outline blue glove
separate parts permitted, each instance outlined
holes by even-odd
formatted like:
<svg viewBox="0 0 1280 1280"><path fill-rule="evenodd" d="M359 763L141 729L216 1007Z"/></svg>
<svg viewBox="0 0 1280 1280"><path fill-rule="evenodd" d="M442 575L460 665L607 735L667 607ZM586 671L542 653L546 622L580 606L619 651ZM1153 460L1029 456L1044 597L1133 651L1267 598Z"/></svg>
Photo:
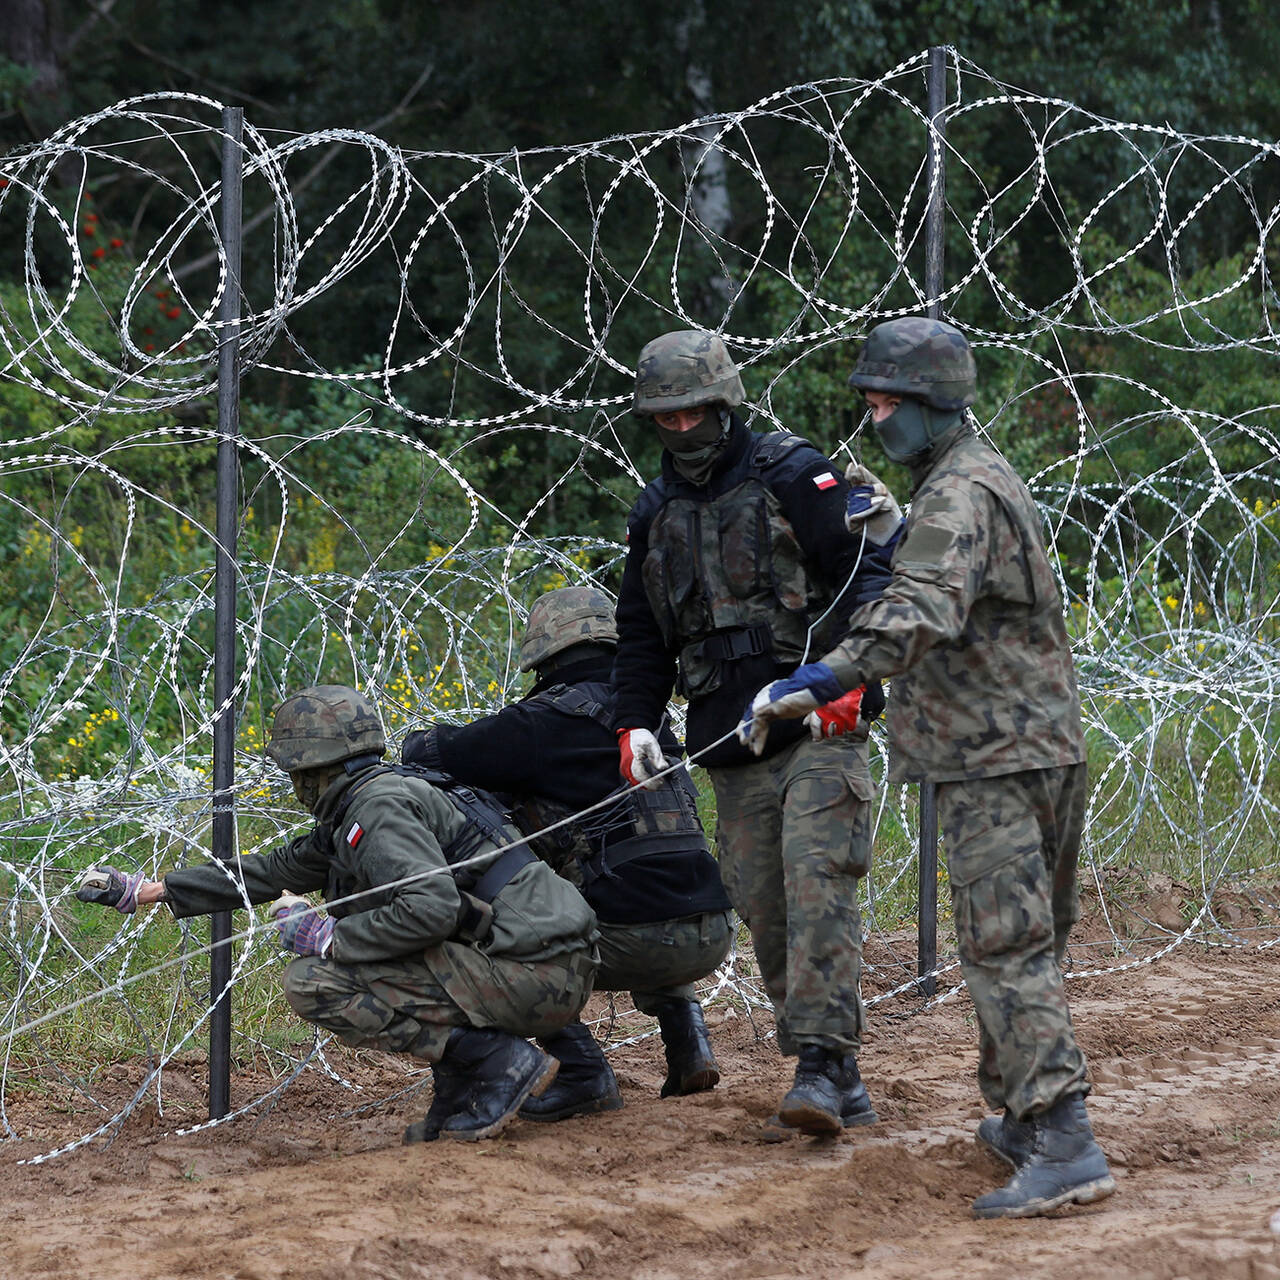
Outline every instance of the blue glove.
<svg viewBox="0 0 1280 1280"><path fill-rule="evenodd" d="M287 908L275 913L274 917L281 947L302 956L326 956L330 948L334 927L333 919L318 912L304 902L295 901Z"/></svg>
<svg viewBox="0 0 1280 1280"><path fill-rule="evenodd" d="M841 698L845 692L826 663L812 663L800 667L789 677L776 681L762 688L746 706L737 732L738 740L758 756L762 753L771 721L778 719L802 718L818 707Z"/></svg>
<svg viewBox="0 0 1280 1280"><path fill-rule="evenodd" d="M884 546L897 534L902 522L902 513L894 497L882 481L871 471L857 462L851 462L846 470L846 479L850 485L846 506L845 524L851 533L865 532L867 540L877 546Z"/></svg>
<svg viewBox="0 0 1280 1280"><path fill-rule="evenodd" d="M77 900L110 907L123 914L132 914L136 911L138 890L145 880L143 872L126 873L106 865L98 865L85 872L76 891Z"/></svg>

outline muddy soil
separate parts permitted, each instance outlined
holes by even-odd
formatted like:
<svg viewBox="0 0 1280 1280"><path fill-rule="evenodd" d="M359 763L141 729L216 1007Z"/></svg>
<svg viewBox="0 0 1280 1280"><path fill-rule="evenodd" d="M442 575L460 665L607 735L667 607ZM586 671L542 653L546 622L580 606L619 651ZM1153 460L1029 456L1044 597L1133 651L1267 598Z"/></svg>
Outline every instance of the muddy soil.
<svg viewBox="0 0 1280 1280"><path fill-rule="evenodd" d="M1185 946L1151 966L1071 984L1073 1009L1095 1082L1091 1113L1120 1185L1111 1200L1034 1221L975 1222L969 1202L1005 1177L971 1137L983 1111L974 1081L973 1012L963 994L920 1016L902 999L877 1007L861 1062L882 1122L832 1140L763 1141L763 1126L791 1077L788 1067L739 1006L714 1006L710 1013L724 1080L712 1093L660 1101L664 1065L656 1037L618 1048L611 1054L627 1103L620 1112L547 1126L518 1121L497 1141L401 1146L401 1130L427 1106L429 1085L392 1057L340 1052L332 1058L347 1084L309 1070L275 1105L221 1128L182 1137L174 1131L204 1115L205 1069L198 1057L166 1070L162 1111L147 1104L113 1141L34 1165L20 1163L95 1124L87 1105L48 1094L6 1097L9 1120L23 1137L0 1145L0 1277L254 1280L605 1277L681 1280L784 1277L1123 1277L1127 1280L1280 1279L1280 1239L1270 1225L1280 1205L1280 950ZM233 1079L233 1104L262 1093L268 1081L245 1070ZM131 1094L130 1064L112 1067L122 1099Z"/></svg>

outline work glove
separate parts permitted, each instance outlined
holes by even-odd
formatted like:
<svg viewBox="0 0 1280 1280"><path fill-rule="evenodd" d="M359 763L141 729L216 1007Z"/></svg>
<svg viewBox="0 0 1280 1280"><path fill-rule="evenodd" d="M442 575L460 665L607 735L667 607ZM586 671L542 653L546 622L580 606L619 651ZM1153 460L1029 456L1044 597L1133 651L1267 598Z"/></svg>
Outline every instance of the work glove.
<svg viewBox="0 0 1280 1280"><path fill-rule="evenodd" d="M859 722L861 706L865 685L848 691L836 700L814 710L807 715L804 722L810 731L811 738L815 741L836 737L853 731Z"/></svg>
<svg viewBox="0 0 1280 1280"><path fill-rule="evenodd" d="M300 956L326 956L330 950L334 926L333 919L316 911L302 898L286 892L271 905L268 913L275 922L281 947Z"/></svg>
<svg viewBox="0 0 1280 1280"><path fill-rule="evenodd" d="M737 732L738 741L749 748L758 757L763 751L770 724L777 719L791 719L803 717L818 707L841 698L845 692L828 666L819 662L798 667L792 675L763 687L745 707Z"/></svg>
<svg viewBox="0 0 1280 1280"><path fill-rule="evenodd" d="M845 523L850 532L856 534L864 530L867 540L877 546L884 546L899 529L902 519L902 512L896 500L885 484L874 473L857 461L853 461L847 466L845 475L850 487L846 508Z"/></svg>
<svg viewBox="0 0 1280 1280"><path fill-rule="evenodd" d="M137 894L145 879L143 872L127 873L106 865L97 865L85 872L76 891L77 900L113 908L122 914L133 914L138 907Z"/></svg>
<svg viewBox="0 0 1280 1280"><path fill-rule="evenodd" d="M661 781L654 781L655 776L669 766L653 733L646 729L617 729L620 754L620 773L629 784L651 790L660 789Z"/></svg>

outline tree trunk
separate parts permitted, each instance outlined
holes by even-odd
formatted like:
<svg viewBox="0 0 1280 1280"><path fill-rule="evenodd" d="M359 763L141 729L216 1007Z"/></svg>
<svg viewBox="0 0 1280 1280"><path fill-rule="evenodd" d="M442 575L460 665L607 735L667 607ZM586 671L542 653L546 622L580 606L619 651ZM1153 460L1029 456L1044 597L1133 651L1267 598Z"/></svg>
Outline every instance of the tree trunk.
<svg viewBox="0 0 1280 1280"><path fill-rule="evenodd" d="M712 253L718 257L724 250L718 239L727 236L732 223L732 209L728 183L728 169L723 153L712 142L719 130L715 124L705 123L681 137L681 148L686 174L692 175L688 198L691 213L706 234L705 239ZM676 47L685 67L685 82L697 117L714 113L712 75L698 50L706 33L706 16L703 0L691 0L684 17L675 26ZM726 311L739 291L723 263L701 282L699 301L711 310Z"/></svg>

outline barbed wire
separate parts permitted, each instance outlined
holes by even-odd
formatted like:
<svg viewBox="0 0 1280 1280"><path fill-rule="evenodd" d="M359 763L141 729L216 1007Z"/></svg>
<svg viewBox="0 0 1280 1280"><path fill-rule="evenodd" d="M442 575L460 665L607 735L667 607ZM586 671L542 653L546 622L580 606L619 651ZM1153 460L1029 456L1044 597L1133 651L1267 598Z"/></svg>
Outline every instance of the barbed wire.
<svg viewBox="0 0 1280 1280"><path fill-rule="evenodd" d="M244 127L246 263L240 336L247 422L239 443L243 496L237 546L236 812L241 855L267 851L306 824L261 754L272 704L318 681L354 684L376 697L394 743L422 721L464 723L518 696L514 651L532 599L565 582L616 586L626 512L653 468L657 449L627 413L638 345L673 327L717 329L743 368L753 426L796 429L833 456L860 450L862 425L831 418L857 340L876 322L938 305L972 337L982 375L977 424L1012 457L1044 511L1080 672L1093 781L1082 879L1116 962L1070 969L1079 981L1156 962L1180 943L1269 948L1278 810L1269 789L1275 763L1280 527L1273 232L1280 204L1277 143L1106 119L1067 101L1006 86L952 50L945 137L929 124L920 54L879 77L788 86L750 106L666 130L503 154L408 151L356 129L288 135ZM212 419L227 263L219 240L221 103L198 95L154 94L115 103L0 161L0 226L16 249L0 287L0 536L11 597L0 604L0 842L3 1044L0 1131L15 1137L7 1106L18 1078L42 1074L90 1101L100 1121L37 1160L110 1138L202 1031L210 1012L202 925L154 912L123 921L74 902L75 877L103 855L153 876L209 857L213 642ZM953 984L922 1007L914 964L915 798L888 783L885 743L875 731L877 863L864 888L869 1006L926 1009L959 992ZM946 157L948 286L934 299L922 284L930 147ZM233 981L270 1007L276 964L272 941L248 926L233 939ZM704 999L770 1008L745 947L703 986ZM108 1105L91 1064L128 1051L148 1062L130 1101ZM319 1040L231 1118L268 1106L303 1072L340 1076ZM359 341L368 358L328 360L330 316L380 317ZM696 195L711 155L724 164L733 222L713 222ZM613 1004L598 1029L619 1047L652 1033L650 1021ZM1183 918L1147 919L1143 896L1161 885L1180 898ZM1223 892L1252 885L1253 926L1222 917ZM323 188L297 174L317 153L327 162ZM582 513L582 528L564 532L563 505Z"/></svg>

